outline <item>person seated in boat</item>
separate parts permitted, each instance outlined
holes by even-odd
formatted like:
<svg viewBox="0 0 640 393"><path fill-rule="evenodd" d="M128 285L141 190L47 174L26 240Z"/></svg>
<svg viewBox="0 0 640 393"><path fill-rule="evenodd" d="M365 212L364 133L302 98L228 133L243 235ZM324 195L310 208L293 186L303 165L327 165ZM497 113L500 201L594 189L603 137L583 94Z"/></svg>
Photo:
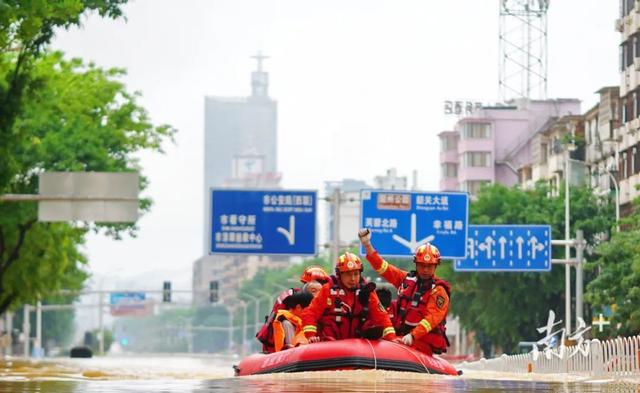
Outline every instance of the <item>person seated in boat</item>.
<svg viewBox="0 0 640 393"><path fill-rule="evenodd" d="M381 304L389 315L390 319L393 323L394 314L393 314L395 306L395 301L392 300L392 294L390 289L385 287L381 287L376 289L376 294L377 294Z"/></svg>
<svg viewBox="0 0 640 393"><path fill-rule="evenodd" d="M383 338L389 340L396 340L396 335L388 315L380 303L375 291L375 284L365 282L361 275L362 269L362 263L359 257L351 253L347 252L339 256L336 262L335 273L314 298L309 306L302 312L303 330L310 343L317 342L321 340L334 340L352 338ZM377 337L373 337L373 332L377 332Z"/></svg>
<svg viewBox="0 0 640 393"><path fill-rule="evenodd" d="M278 310L273 322L274 348L275 352L291 348L308 343L307 339L302 331L302 322L300 317L302 312L310 303L313 298L312 294L304 291L300 291L287 297L283 302L286 309Z"/></svg>
<svg viewBox="0 0 640 393"><path fill-rule="evenodd" d="M316 280L312 280L304 284L301 291L306 292L312 294L313 296L317 295L320 291L322 287L323 283L320 282Z"/></svg>
<svg viewBox="0 0 640 393"><path fill-rule="evenodd" d="M259 331L257 332L256 337L263 345L263 353L272 353L275 349L273 335L273 322L276 315L279 310L285 309L283 301L292 294L300 292L303 288L289 288L280 293L272 307L270 314L265 318L265 322ZM305 268L300 277L300 280L302 284L306 285L313 281L323 284L329 279L329 276L322 267L315 265L311 265ZM315 287L315 284L311 284L311 288Z"/></svg>
<svg viewBox="0 0 640 393"><path fill-rule="evenodd" d="M395 301L393 324L397 333L401 338L402 343L429 354L446 352L449 342L446 335L446 317L448 313L451 288L449 283L435 276L435 271L441 260L439 249L428 243L419 246L414 253L415 270L407 272L394 266L383 259L374 248L371 242L371 232L367 229L361 229L358 234L361 242L366 252L366 258L375 270L379 274L398 289L398 297Z"/></svg>

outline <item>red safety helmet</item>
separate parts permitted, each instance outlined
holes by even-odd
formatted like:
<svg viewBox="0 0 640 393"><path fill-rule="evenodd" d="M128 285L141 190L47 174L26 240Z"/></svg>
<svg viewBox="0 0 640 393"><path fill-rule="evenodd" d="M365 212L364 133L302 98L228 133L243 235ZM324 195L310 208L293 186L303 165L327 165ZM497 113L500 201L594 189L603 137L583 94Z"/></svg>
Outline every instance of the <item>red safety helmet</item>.
<svg viewBox="0 0 640 393"><path fill-rule="evenodd" d="M417 248L414 257L414 263L421 263L429 265L433 264L437 265L440 263L441 257L439 250L434 246L428 243L422 245Z"/></svg>
<svg viewBox="0 0 640 393"><path fill-rule="evenodd" d="M305 284L311 281L315 280L322 283L326 283L329 279L329 275L326 273L322 267L315 265L311 265L304 269L300 277L300 281Z"/></svg>
<svg viewBox="0 0 640 393"><path fill-rule="evenodd" d="M336 274L343 272L353 271L354 270L358 270L362 271L363 269L362 263L359 257L354 254L349 252L345 252L344 254L340 255L336 262Z"/></svg>

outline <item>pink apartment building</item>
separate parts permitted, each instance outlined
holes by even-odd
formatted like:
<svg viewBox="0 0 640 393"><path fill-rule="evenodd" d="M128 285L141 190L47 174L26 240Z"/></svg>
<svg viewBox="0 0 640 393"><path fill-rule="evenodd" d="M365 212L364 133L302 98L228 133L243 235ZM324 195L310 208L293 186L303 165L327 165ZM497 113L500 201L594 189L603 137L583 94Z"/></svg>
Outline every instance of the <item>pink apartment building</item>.
<svg viewBox="0 0 640 393"><path fill-rule="evenodd" d="M475 111L470 115L459 120L452 131L444 131L439 134L441 145L440 159L441 167L440 190L445 191L468 191L472 196L476 194L482 184L496 182L510 186L526 181L532 175L527 169L531 165L532 155L529 143L534 136L545 130L554 122L561 117L580 114L580 101L575 99L532 100L525 99L516 99L503 106L484 107Z"/></svg>

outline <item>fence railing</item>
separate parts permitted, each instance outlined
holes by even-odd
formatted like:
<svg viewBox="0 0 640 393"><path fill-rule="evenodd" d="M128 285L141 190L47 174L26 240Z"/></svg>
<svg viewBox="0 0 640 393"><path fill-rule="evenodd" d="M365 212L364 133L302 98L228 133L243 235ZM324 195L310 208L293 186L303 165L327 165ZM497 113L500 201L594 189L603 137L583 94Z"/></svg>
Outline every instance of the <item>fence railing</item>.
<svg viewBox="0 0 640 393"><path fill-rule="evenodd" d="M519 373L562 373L585 374L595 377L607 376L611 377L640 376L640 336L634 337L621 337L605 341L593 340L586 340L576 346L553 348L538 352L534 351L526 354L512 355L505 355L492 359L483 359L473 362L464 362L458 365L459 368L469 370L480 370Z"/></svg>

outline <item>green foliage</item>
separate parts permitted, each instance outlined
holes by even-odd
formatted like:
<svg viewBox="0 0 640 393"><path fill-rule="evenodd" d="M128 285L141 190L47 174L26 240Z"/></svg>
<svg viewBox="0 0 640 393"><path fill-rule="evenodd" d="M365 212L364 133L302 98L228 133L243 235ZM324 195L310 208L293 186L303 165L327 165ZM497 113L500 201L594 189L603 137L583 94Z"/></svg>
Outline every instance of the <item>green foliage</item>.
<svg viewBox="0 0 640 393"><path fill-rule="evenodd" d="M481 273L453 272L451 268L438 270L438 274L450 280L453 286L452 301L452 313L460 317L462 325L477 332L506 352L515 351L518 341L532 341L540 339L535 329L546 322L549 310L554 310L557 315L561 315L564 308L564 266L554 266L551 273ZM496 184L482 188L476 201L472 202L470 209L470 222L474 224L550 224L552 228L552 239L564 239L564 192L557 196L550 196L549 189L540 183L534 190L522 190ZM588 242L593 246L596 235L608 232L613 222L613 207L608 199L596 197L587 187L571 188L571 233L575 235L575 230L582 229ZM563 248L554 250L554 257L559 258L565 253Z"/></svg>
<svg viewBox="0 0 640 393"><path fill-rule="evenodd" d="M11 151L14 162L15 175L6 188L7 192L37 194L37 175L43 171L136 171L140 169L133 154L144 149L161 152L161 140L173 138L174 129L165 125L157 127L152 125L145 110L136 103L137 95L128 93L118 78L123 74L123 70L111 69L105 70L77 59L65 60L60 52L42 56L34 62L31 74L32 88L26 92L21 113L14 122L13 133L23 135L19 143L14 145ZM136 226L129 224L88 226L88 224L38 223L36 205L32 203L0 203L0 314L12 304L31 303L60 288L80 288L86 276L82 266L87 262L78 249L84 242L84 236L88 230L103 228L118 238L123 231L135 234ZM144 212L150 208L151 200L143 199L139 211ZM145 188L146 180L142 177L141 189Z"/></svg>
<svg viewBox="0 0 640 393"><path fill-rule="evenodd" d="M640 334L640 285L640 215L638 207L639 201L635 201L636 208L633 214L622 222L623 232L615 232L609 242L602 243L597 249L597 258L594 262L589 264L589 270L598 275L587 287L585 297L597 311L611 306L614 311L610 325L602 336L628 336Z"/></svg>
<svg viewBox="0 0 640 393"><path fill-rule="evenodd" d="M38 0L34 1L12 0L2 0L0 4L0 158L0 193L6 192L5 188L17 172L17 158L12 155L15 145L20 144L26 136L13 129L14 121L19 117L28 98L24 98L25 92L39 89L39 82L33 79L32 71L36 61L46 52L46 47L51 41L57 29L65 29L80 25L82 16L95 11L101 16L114 19L122 16L122 6L127 0L66 0L62 2Z"/></svg>

